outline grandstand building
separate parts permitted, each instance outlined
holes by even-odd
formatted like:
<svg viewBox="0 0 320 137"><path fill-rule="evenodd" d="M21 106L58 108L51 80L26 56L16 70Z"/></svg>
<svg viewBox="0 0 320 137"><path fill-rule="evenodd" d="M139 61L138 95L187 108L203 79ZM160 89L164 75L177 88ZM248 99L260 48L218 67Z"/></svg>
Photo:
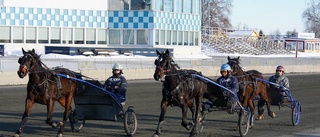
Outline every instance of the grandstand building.
<svg viewBox="0 0 320 137"><path fill-rule="evenodd" d="M319 38L315 38L315 33L298 33L298 35L299 36L295 37L284 38L285 47L289 50L298 52L298 51L302 52L313 53L319 53L320 51L320 40Z"/></svg>
<svg viewBox="0 0 320 137"><path fill-rule="evenodd" d="M155 53L155 49L170 49L174 56L179 55L195 55L201 53L201 19L200 0L93 0L95 1L87 0L0 0L0 44L4 49L13 45L19 46L30 49L35 46L44 47L43 52L47 53L76 54L81 54L79 49L87 49L91 50L98 49L128 50L135 52L132 54L146 54L150 52ZM42 51L36 51L41 53Z"/></svg>

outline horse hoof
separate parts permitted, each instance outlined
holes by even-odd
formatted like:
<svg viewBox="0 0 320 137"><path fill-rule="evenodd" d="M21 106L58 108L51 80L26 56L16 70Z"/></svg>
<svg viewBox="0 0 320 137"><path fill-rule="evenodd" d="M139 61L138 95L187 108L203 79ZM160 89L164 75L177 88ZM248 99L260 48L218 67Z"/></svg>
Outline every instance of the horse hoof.
<svg viewBox="0 0 320 137"><path fill-rule="evenodd" d="M193 122L189 122L186 128L187 130L191 130L189 129L193 128L194 124Z"/></svg>
<svg viewBox="0 0 320 137"><path fill-rule="evenodd" d="M15 137L20 137L20 135L16 133L12 136Z"/></svg>
<svg viewBox="0 0 320 137"><path fill-rule="evenodd" d="M264 118L264 116L262 115L258 115L258 118L257 116L256 120L260 120Z"/></svg>
<svg viewBox="0 0 320 137"><path fill-rule="evenodd" d="M275 118L276 116L275 112L274 114L273 112L270 116L270 117Z"/></svg>
<svg viewBox="0 0 320 137"><path fill-rule="evenodd" d="M57 123L53 123L50 125L54 128L57 128L58 126L58 124Z"/></svg>
<svg viewBox="0 0 320 137"><path fill-rule="evenodd" d="M60 133L59 135L58 133L56 137L62 137L64 136Z"/></svg>
<svg viewBox="0 0 320 137"><path fill-rule="evenodd" d="M159 135L155 133L155 135L154 133L152 137L159 137Z"/></svg>

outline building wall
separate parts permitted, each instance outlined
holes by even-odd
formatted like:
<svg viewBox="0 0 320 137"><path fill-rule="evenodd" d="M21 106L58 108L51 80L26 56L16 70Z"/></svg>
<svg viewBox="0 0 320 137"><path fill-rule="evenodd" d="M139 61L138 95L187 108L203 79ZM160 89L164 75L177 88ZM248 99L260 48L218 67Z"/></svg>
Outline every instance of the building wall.
<svg viewBox="0 0 320 137"><path fill-rule="evenodd" d="M0 18L0 26L10 26L14 27L22 25L25 32L26 27L50 27L61 28L61 34L63 34L63 28L84 28L84 37L86 37L86 31L88 28L99 29L108 29L108 34L110 30L120 31L120 43L114 44L109 43L109 41L103 45L95 43L90 45L86 44L86 38L83 39L84 43L80 43L72 42L71 46L105 47L146 47L169 48L175 49L176 55L184 53L191 55L200 54L201 30L201 18L200 14L180 13L167 12L163 11L145 10L119 10L115 11L111 10L107 10L108 4L108 0L95 0L95 2L84 0L49 0L45 1L41 0L5 0L4 5L1 9ZM125 35L122 35L129 29L133 32L134 40L140 35L136 32L139 30L145 30L146 34L147 34L146 43L139 44L136 39L133 43L124 43ZM156 39L162 41L166 41L168 40L167 34L172 37L168 39L178 39L171 34L181 31L183 36L185 35L183 43L179 45L177 42L166 42L163 44L160 43L156 44ZM70 46L70 42L67 45L62 42L54 45L61 46ZM163 35L157 35L155 34L157 30L166 33ZM191 52L185 52L179 51L182 47L187 49ZM8 46L15 43L12 41L4 45ZM113 39L109 34L109 39ZM33 44L44 45L37 43L33 43ZM25 47L29 45L24 43ZM51 30L49 28L49 36ZM11 34L13 38L15 34ZM52 43L49 42L47 45ZM176 31L171 33L171 31Z"/></svg>
<svg viewBox="0 0 320 137"><path fill-rule="evenodd" d="M89 0L4 0L4 6L9 7L17 7L36 8L44 8L63 9L73 9L92 10L107 10L107 5L108 0L94 0L94 2Z"/></svg>

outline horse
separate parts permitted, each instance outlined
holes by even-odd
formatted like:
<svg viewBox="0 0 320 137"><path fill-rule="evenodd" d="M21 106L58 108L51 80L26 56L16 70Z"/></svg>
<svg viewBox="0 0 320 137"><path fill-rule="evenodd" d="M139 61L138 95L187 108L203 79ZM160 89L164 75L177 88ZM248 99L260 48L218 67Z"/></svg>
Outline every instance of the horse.
<svg viewBox="0 0 320 137"><path fill-rule="evenodd" d="M251 126L253 125L252 118L253 116L254 118L254 112L255 108L253 102L254 98L255 98L259 95L260 97L266 104L268 112L268 115L273 118L276 116L274 112L271 111L270 107L270 103L268 99L267 86L266 84L260 81L258 81L254 78L259 78L263 79L262 73L256 70L252 70L244 71L240 65L240 56L236 58L230 58L228 55L228 60L227 64L229 64L232 70L232 75L236 77L238 79L239 83L239 90L238 95L239 99L242 104L243 107L247 107L249 105L251 112Z"/></svg>
<svg viewBox="0 0 320 137"><path fill-rule="evenodd" d="M19 57L18 63L20 64L19 69L17 72L18 76L22 79L28 75L29 79L27 85L27 96L25 102L25 110L23 115L22 120L18 129L13 136L19 137L22 132L25 125L31 112L33 103L38 103L47 106L47 115L46 124L50 125L54 128L60 127L58 131L57 136L62 137L63 132L65 124L68 118L69 114L71 110L71 105L74 92L76 88L76 83L74 80L58 77L57 78L56 74L63 74L71 77L75 77L75 73L72 71L65 68L59 67L54 68L56 69L48 69L45 65L40 59L40 55L36 54L34 49L26 51L22 48L23 56ZM52 118L54 109L55 101L58 101L63 108L64 106L63 121L61 122L53 122Z"/></svg>
<svg viewBox="0 0 320 137"><path fill-rule="evenodd" d="M182 110L182 120L181 125L188 130L192 129L190 136L195 136L198 134L197 127L200 123L201 117L200 113L202 102L202 97L204 93L207 89L207 85L202 81L194 78L191 74L196 74L201 75L201 73L194 70L177 70L178 66L174 62L170 56L169 50L161 53L157 50L158 57L155 61L156 69L154 75L154 79L158 81L160 79L164 82L162 90L161 111L158 124L156 131L153 136L159 136L161 132L161 128L164 121L164 116L167 110L168 106L179 106ZM187 122L187 111L188 107L192 112L193 122ZM195 108L194 106L193 102L195 104Z"/></svg>

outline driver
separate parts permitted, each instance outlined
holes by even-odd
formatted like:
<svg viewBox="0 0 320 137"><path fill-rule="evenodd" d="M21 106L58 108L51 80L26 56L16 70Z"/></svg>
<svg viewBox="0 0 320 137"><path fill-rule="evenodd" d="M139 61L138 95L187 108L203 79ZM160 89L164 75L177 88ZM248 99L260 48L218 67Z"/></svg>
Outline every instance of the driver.
<svg viewBox="0 0 320 137"><path fill-rule="evenodd" d="M284 74L284 67L280 65L276 67L276 73L269 78L269 81L273 83L279 84L279 85L284 87L288 89L289 89L289 80ZM256 120L260 120L263 119L263 114L264 108L263 110L264 102L264 101L259 100L258 105L258 118L257 116ZM288 98L286 94L286 93L282 87L279 87L279 91L281 101L281 105L288 102ZM272 87L274 86L272 85L271 85Z"/></svg>
<svg viewBox="0 0 320 137"><path fill-rule="evenodd" d="M125 105L126 98L126 94L127 82L125 77L123 75L122 77L123 71L123 66L121 64L117 63L115 63L112 68L112 76L111 76L105 81L104 85L105 89L113 93L117 96L117 99L121 99L120 100L122 107Z"/></svg>

